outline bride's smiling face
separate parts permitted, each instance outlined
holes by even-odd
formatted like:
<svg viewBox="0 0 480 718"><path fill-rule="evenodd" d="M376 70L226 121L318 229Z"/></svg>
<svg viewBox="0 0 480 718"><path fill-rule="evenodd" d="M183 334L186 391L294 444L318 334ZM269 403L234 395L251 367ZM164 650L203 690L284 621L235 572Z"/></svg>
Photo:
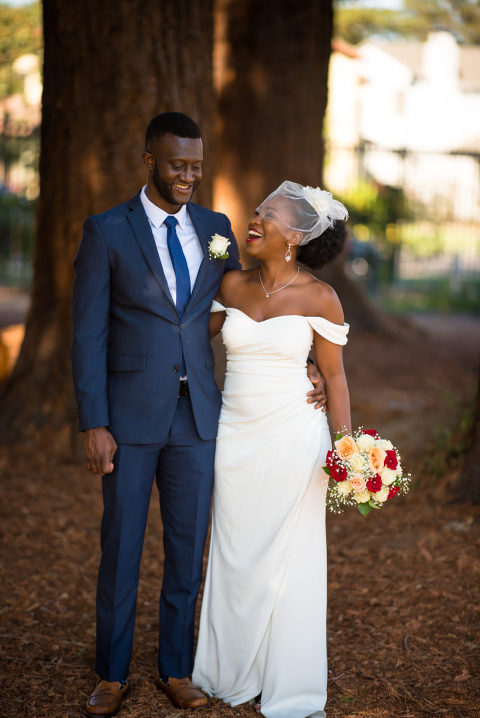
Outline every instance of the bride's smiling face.
<svg viewBox="0 0 480 718"><path fill-rule="evenodd" d="M284 256L289 241L294 245L298 240L298 234L289 228L294 222L289 199L278 196L261 205L259 213L258 209L253 217L248 223L248 235L246 239L246 250L249 255L260 259Z"/></svg>

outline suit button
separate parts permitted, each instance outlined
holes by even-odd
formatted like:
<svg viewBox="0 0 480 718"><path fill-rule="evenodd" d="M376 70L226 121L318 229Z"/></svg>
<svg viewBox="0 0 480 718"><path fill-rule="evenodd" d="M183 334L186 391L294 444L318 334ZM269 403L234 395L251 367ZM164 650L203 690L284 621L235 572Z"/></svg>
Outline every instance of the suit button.
<svg viewBox="0 0 480 718"><path fill-rule="evenodd" d="M180 367L179 365L175 365L173 368L174 372L178 373L180 371Z"/></svg>
<svg viewBox="0 0 480 718"><path fill-rule="evenodd" d="M181 330L185 329L185 325L183 324L181 324L180 327Z"/></svg>

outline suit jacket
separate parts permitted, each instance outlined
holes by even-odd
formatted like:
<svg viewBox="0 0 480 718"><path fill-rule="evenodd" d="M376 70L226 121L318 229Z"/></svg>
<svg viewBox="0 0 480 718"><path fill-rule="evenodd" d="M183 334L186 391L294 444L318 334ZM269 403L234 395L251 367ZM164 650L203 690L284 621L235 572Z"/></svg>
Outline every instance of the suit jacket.
<svg viewBox="0 0 480 718"><path fill-rule="evenodd" d="M149 223L138 193L133 199L102 214L90 217L85 221L81 243L74 264L72 367L77 400L80 431L106 425L119 443L154 443L163 441L171 425L177 402L182 349L187 369L192 406L198 431L203 440L215 438L221 401L220 392L214 380L214 358L208 330L211 303L218 290L224 272L241 268L237 244L227 217L192 203L187 208L204 252L204 257L184 315L180 318L170 294ZM229 259L208 259L208 243L215 232L230 238Z"/></svg>

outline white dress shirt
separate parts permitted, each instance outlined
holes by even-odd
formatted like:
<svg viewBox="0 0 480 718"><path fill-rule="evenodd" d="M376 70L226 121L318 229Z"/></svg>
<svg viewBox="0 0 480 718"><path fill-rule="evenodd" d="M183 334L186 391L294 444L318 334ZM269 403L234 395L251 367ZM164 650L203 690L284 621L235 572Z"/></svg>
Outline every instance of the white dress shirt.
<svg viewBox="0 0 480 718"><path fill-rule="evenodd" d="M168 213L149 200L146 194L146 185L141 190L140 198L150 224L157 249L172 299L176 304L176 277L167 244L167 228L163 223ZM198 271L204 256L202 248L194 227L186 209L186 205L182 205L179 211L173 215L177 220L176 232L184 253L188 267L190 279L190 288L192 292L197 277Z"/></svg>

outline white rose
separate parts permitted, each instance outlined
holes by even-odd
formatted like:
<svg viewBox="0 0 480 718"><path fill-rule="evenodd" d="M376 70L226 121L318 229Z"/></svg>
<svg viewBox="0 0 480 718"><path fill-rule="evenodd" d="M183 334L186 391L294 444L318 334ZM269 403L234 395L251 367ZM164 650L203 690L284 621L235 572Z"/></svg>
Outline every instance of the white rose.
<svg viewBox="0 0 480 718"><path fill-rule="evenodd" d="M369 490L366 490L353 494L354 498L357 503L365 503L369 501L371 497Z"/></svg>
<svg viewBox="0 0 480 718"><path fill-rule="evenodd" d="M389 490L388 486L383 486L379 491L375 493L373 499L374 497L375 502L380 503L384 503L388 498Z"/></svg>
<svg viewBox="0 0 480 718"><path fill-rule="evenodd" d="M359 447L360 451L365 451L371 448L375 445L375 441L374 437L368 434L361 434L356 442L358 447Z"/></svg>
<svg viewBox="0 0 480 718"><path fill-rule="evenodd" d="M397 476L397 470L393 470L388 468L389 467L384 467L381 474L382 483L386 486L387 486L391 485L396 478Z"/></svg>
<svg viewBox="0 0 480 718"><path fill-rule="evenodd" d="M352 487L350 481L346 480L341 482L337 482L336 485L337 491L339 495L344 496L348 495L352 490Z"/></svg>
<svg viewBox="0 0 480 718"><path fill-rule="evenodd" d="M348 463L352 469L356 472L360 472L366 469L367 464L364 458L359 454L354 454Z"/></svg>
<svg viewBox="0 0 480 718"><path fill-rule="evenodd" d="M212 239L209 244L209 250L212 255L219 256L224 256L227 252L227 248L231 243L229 239L216 233L212 237Z"/></svg>
<svg viewBox="0 0 480 718"><path fill-rule="evenodd" d="M374 442L376 446L385 450L389 450L393 449L393 445L391 441L387 440L379 439Z"/></svg>

